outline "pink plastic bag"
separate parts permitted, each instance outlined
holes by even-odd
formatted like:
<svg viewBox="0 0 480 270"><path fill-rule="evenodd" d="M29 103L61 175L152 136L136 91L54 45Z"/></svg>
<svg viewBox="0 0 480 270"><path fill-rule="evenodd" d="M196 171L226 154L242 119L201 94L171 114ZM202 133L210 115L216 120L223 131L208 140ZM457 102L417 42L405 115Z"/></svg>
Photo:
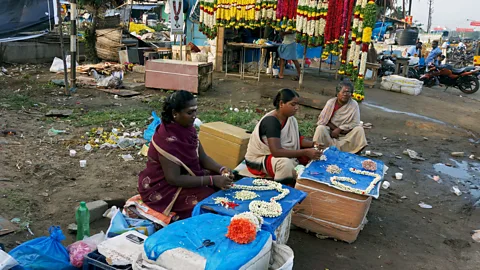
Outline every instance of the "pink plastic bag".
<svg viewBox="0 0 480 270"><path fill-rule="evenodd" d="M70 263L74 266L79 268L83 266L83 262L84 256L88 254L93 251L90 246L85 243L82 241L78 241L68 246L67 251L68 249L70 259Z"/></svg>

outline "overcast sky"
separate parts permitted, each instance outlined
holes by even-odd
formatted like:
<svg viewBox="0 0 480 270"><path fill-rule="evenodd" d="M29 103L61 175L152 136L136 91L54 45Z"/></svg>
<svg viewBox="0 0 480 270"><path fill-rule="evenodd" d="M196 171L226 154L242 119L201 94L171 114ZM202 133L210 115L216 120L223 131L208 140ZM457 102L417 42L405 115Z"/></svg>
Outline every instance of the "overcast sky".
<svg viewBox="0 0 480 270"><path fill-rule="evenodd" d="M432 21L432 28L439 26L450 28L452 30L458 27L470 27L470 23L467 19L480 21L480 0L433 0L434 11ZM428 0L412 0L412 12L413 20L417 20L425 25L425 30L428 20ZM480 27L476 27L476 31L480 31ZM401 0L397 0L397 3L401 3Z"/></svg>

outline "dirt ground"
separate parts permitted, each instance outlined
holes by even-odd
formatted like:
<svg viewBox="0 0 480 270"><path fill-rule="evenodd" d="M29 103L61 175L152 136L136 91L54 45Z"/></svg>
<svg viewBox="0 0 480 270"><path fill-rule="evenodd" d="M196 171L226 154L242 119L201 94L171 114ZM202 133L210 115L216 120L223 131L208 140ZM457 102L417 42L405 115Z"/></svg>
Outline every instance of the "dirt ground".
<svg viewBox="0 0 480 270"><path fill-rule="evenodd" d="M411 96L374 89L366 89L367 101L361 104L362 121L372 123L374 128L367 130L369 150L384 153L381 158L390 168L385 179L391 183L390 189L381 190L380 198L373 201L367 216L369 222L352 245L327 238L323 240L298 228L292 229L289 242L295 253L295 269L477 269L480 264L479 244L471 239L471 230L480 229L480 211L472 206L480 195L480 160L470 160L469 155L480 156L478 147L480 130L478 118L480 114L480 101L462 96L459 90L425 89L420 96ZM10 77L0 75L0 130L14 129L17 135L0 137L0 179L9 179L0 183L0 215L9 220L17 218L27 222L35 237L23 229L0 238L8 250L27 240L46 234L49 226L60 225L67 236L66 244L73 242L73 236L67 233L67 225L74 222L74 209L80 201L126 199L136 193L137 175L144 167L146 159L137 155L138 150L123 151L119 149L86 152L78 140L88 130L99 125L79 127L76 123L86 113L109 111L128 114L133 109L161 109L156 101L167 92L143 89L139 97L115 99L113 95L93 89L79 89L70 97L63 96L61 89L48 83L51 78L59 76L50 74L46 66L22 66L21 74ZM271 100L260 97L259 89L295 88L298 84L288 79L280 80L262 78L261 82L250 80L245 81L215 73L214 88L199 97L200 111L219 110L228 107L270 108ZM333 95L336 81L313 70L306 75L305 88L299 92L329 96ZM106 129L125 125L127 130L144 129L148 123L148 114L131 125L124 121L106 121L101 125ZM43 115L51 108L61 109L72 108L76 116L50 119ZM320 111L302 106L298 121L314 121ZM416 150L426 161L413 161L401 153L407 149ZM94 232L108 229L108 220L102 220L91 225ZM46 132L53 127L59 130L67 130L68 134L49 136ZM464 193L458 197L449 189L456 185ZM124 161L119 155L131 153L135 161ZM449 154L455 151L465 152L465 157L454 158ZM403 172L404 180L396 180L391 176L396 172ZM432 205L432 210L419 207L420 201ZM87 168L80 168L79 159L87 159ZM443 181L439 184L430 178L438 174ZM69 156L69 149L78 150L75 158Z"/></svg>

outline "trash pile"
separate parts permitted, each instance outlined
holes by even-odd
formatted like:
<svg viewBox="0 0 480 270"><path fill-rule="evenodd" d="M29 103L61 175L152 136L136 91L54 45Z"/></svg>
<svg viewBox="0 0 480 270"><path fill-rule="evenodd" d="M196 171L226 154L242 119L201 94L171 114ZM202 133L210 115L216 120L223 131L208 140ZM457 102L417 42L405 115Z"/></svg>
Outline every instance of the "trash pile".
<svg viewBox="0 0 480 270"><path fill-rule="evenodd" d="M112 128L110 132L105 131L104 128L98 127L100 128L93 128L89 131L84 134L81 138L84 143L85 150L90 151L96 148L102 149L107 148L115 148L126 149L131 147L140 146L148 142L142 138L143 134L143 131L138 130L130 132L122 132L122 128Z"/></svg>

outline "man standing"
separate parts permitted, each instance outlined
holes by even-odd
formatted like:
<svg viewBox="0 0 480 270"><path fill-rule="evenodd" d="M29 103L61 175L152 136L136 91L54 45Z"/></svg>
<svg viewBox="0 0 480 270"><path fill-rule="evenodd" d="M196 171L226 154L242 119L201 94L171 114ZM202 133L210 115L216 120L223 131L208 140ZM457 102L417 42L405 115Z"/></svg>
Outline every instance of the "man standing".
<svg viewBox="0 0 480 270"><path fill-rule="evenodd" d="M438 43L440 43L436 40L432 42L432 49L430 53L429 53L427 58L426 59L426 63L427 67L431 64L435 64L436 59L440 54L441 56L442 52L440 48L438 47Z"/></svg>
<svg viewBox="0 0 480 270"><path fill-rule="evenodd" d="M417 42L417 44L413 46L410 47L407 51L408 56L411 57L417 57L421 58L422 46L423 45L422 42Z"/></svg>

